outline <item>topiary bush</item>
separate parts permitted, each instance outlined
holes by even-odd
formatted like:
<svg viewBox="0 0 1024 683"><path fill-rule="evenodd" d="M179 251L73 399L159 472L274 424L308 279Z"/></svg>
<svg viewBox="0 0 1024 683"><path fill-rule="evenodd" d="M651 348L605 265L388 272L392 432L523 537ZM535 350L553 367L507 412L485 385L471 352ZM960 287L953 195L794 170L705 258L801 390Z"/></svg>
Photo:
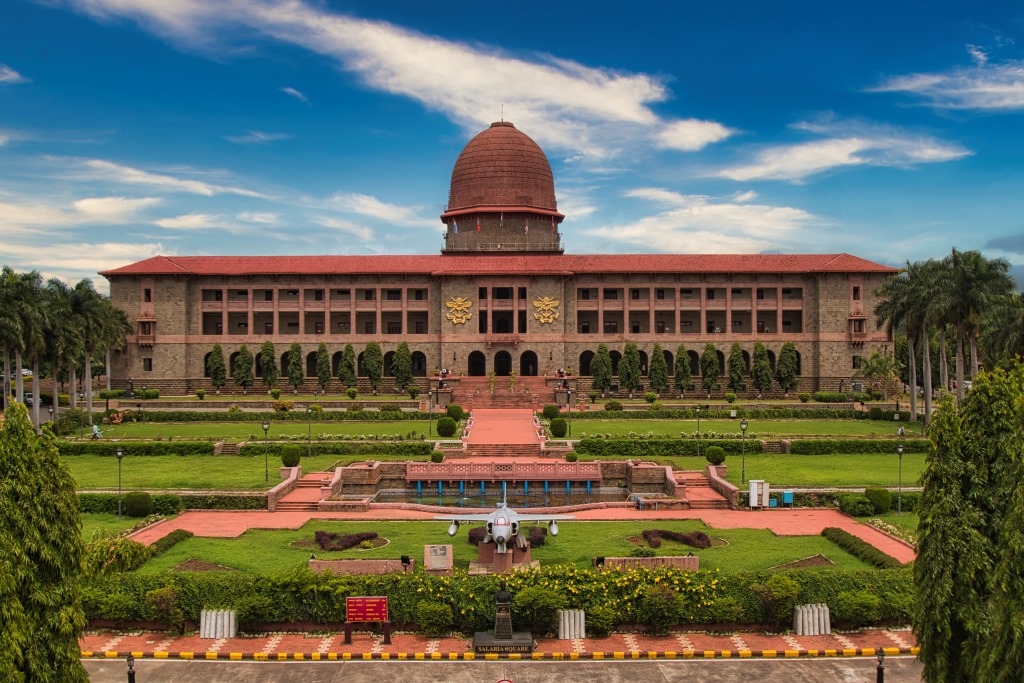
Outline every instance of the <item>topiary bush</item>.
<svg viewBox="0 0 1024 683"><path fill-rule="evenodd" d="M416 620L421 632L430 637L441 637L451 633L453 622L453 613L450 605L443 603L431 601L423 601L416 606Z"/></svg>
<svg viewBox="0 0 1024 683"><path fill-rule="evenodd" d="M874 406L869 409L868 414L868 419L871 420L878 421L886 419L885 411L881 407L877 406Z"/></svg>
<svg viewBox="0 0 1024 683"><path fill-rule="evenodd" d="M735 402L737 398L736 394L732 392L727 392L724 396L727 402L731 404Z"/></svg>
<svg viewBox="0 0 1024 683"><path fill-rule="evenodd" d="M451 418L457 422L463 420L465 417L465 412L461 405L457 404L449 404L446 409L446 416Z"/></svg>
<svg viewBox="0 0 1024 683"><path fill-rule="evenodd" d="M542 411L542 415L543 419L548 420L552 420L558 417L560 412L558 406L553 404L548 404L543 407Z"/></svg>
<svg viewBox="0 0 1024 683"><path fill-rule="evenodd" d="M279 400L282 392L279 388L274 388L270 390L270 394L271 396L275 401Z"/></svg>
<svg viewBox="0 0 1024 683"><path fill-rule="evenodd" d="M808 392L801 392L799 395L799 400L803 403L808 403L811 398L811 394Z"/></svg>
<svg viewBox="0 0 1024 683"><path fill-rule="evenodd" d="M360 403L351 403L347 408L347 412L358 413L363 411L363 405Z"/></svg>
<svg viewBox="0 0 1024 683"><path fill-rule="evenodd" d="M279 400L274 404L273 408L275 412L289 412L293 409L294 405L291 401L283 400Z"/></svg>
<svg viewBox="0 0 1024 683"><path fill-rule="evenodd" d="M420 392L419 388L415 386L408 387L408 392L411 400L415 400L418 396Z"/></svg>
<svg viewBox="0 0 1024 683"><path fill-rule="evenodd" d="M652 403L657 400L658 394L655 392L645 392L643 396L645 401L648 403Z"/></svg>
<svg viewBox="0 0 1024 683"><path fill-rule="evenodd" d="M125 514L131 517L139 518L147 516L152 513L152 499L149 493L145 492L130 492L124 496L124 506Z"/></svg>
<svg viewBox="0 0 1024 683"><path fill-rule="evenodd" d="M347 397L351 400L354 400L358 394L358 390L353 387L349 387L346 392Z"/></svg>
<svg viewBox="0 0 1024 683"><path fill-rule="evenodd" d="M705 457L708 463L715 466L722 464L726 457L724 449L720 446L713 445L707 448Z"/></svg>
<svg viewBox="0 0 1024 683"><path fill-rule="evenodd" d="M892 499L892 495L890 491L882 488L869 488L865 490L865 497L873 504L875 513L880 514L885 514L891 509Z"/></svg>
<svg viewBox="0 0 1024 683"><path fill-rule="evenodd" d="M195 389L195 394L199 400L204 400L206 393L204 389Z"/></svg>
<svg viewBox="0 0 1024 683"><path fill-rule="evenodd" d="M284 445L281 450L281 461L284 467L295 467L299 465L302 453L302 447L295 445Z"/></svg>
<svg viewBox="0 0 1024 683"><path fill-rule="evenodd" d="M436 424L436 430L438 435L442 437L450 437L454 435L457 429L457 422L451 417L447 416L439 419Z"/></svg>
<svg viewBox="0 0 1024 683"><path fill-rule="evenodd" d="M822 536L852 555L880 569L890 569L902 566L897 559L884 553L870 544L842 529L834 527L829 527L820 532Z"/></svg>
<svg viewBox="0 0 1024 683"><path fill-rule="evenodd" d="M654 549L649 547L641 547L643 546L634 548L630 553L630 556L635 557L653 557L657 555Z"/></svg>
<svg viewBox="0 0 1024 683"><path fill-rule="evenodd" d="M595 403L598 397L598 392L596 391L590 391L587 395L589 399L592 404Z"/></svg>
<svg viewBox="0 0 1024 683"><path fill-rule="evenodd" d="M620 401L612 400L605 403L604 407L606 411L622 411L623 409L622 403Z"/></svg>
<svg viewBox="0 0 1024 683"><path fill-rule="evenodd" d="M604 637L610 634L616 624L617 614L614 609L605 605L599 605L592 608L586 612L585 620L587 632L591 637Z"/></svg>
<svg viewBox="0 0 1024 683"><path fill-rule="evenodd" d="M443 462L444 458L444 453L436 450L431 453L431 462L435 463L439 463Z"/></svg>
<svg viewBox="0 0 1024 683"><path fill-rule="evenodd" d="M875 506L867 497L861 494L845 494L840 497L840 509L847 514L856 517L863 517L870 516L875 514Z"/></svg>
<svg viewBox="0 0 1024 683"><path fill-rule="evenodd" d="M573 452L569 452L565 454L565 462L577 462L578 458L577 453Z"/></svg>
<svg viewBox="0 0 1024 683"><path fill-rule="evenodd" d="M831 611L837 621L849 622L853 626L862 626L875 623L878 619L882 604L880 598L867 591L862 590L853 592L847 591L840 592L830 605Z"/></svg>
<svg viewBox="0 0 1024 683"><path fill-rule="evenodd" d="M566 419L560 417L551 420L550 425L550 430L553 437L558 438L564 438L568 429Z"/></svg>

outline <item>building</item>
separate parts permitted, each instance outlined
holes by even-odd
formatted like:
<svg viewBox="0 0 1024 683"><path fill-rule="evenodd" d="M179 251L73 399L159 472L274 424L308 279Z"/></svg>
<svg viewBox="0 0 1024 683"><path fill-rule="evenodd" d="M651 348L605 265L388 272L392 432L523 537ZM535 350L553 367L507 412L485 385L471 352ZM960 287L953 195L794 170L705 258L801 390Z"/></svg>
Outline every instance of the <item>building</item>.
<svg viewBox="0 0 1024 683"><path fill-rule="evenodd" d="M677 362L688 362L695 377L698 357L708 342L716 346L722 366L732 344L739 341L748 364L756 340L767 345L773 365L783 343L793 342L800 355L800 390L839 389L867 355L887 342L870 317L876 303L875 290L895 270L848 254L685 255L681 254L574 255L562 253L560 225L565 217L558 212L550 163L538 145L509 122L497 122L471 139L454 165L447 209L441 217L447 231L440 255L358 256L155 257L102 273L110 282L112 300L137 326L125 351L114 356L111 373L115 386L125 386L129 378L173 394L209 387L204 358L220 343L230 366L243 343L255 354L266 339L274 342L284 376L289 345L301 343L312 390L317 346L326 342L336 370L344 345L351 343L358 355L368 342L381 342L387 375L392 351L405 340L413 352L415 374L420 377L447 367L455 376L552 375L561 367L575 372L585 389L591 359L600 342L607 344L616 363L626 342L638 344L644 369L655 343L664 348L671 375Z"/></svg>

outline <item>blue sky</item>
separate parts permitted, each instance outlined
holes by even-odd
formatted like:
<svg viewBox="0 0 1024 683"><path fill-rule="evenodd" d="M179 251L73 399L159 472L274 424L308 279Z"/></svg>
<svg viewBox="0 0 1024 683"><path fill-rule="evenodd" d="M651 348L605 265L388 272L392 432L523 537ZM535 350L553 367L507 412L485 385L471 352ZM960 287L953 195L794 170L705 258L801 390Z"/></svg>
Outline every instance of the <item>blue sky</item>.
<svg viewBox="0 0 1024 683"><path fill-rule="evenodd" d="M855 3L801 2L523 2L517 3L225 0L5 0L0 15L0 263L74 280L154 255L438 253L451 167L467 139L503 115L540 143L553 165L567 252L795 253L848 252L891 265L946 254L953 245L1007 258L1024 283L1024 6L1008 2Z"/></svg>

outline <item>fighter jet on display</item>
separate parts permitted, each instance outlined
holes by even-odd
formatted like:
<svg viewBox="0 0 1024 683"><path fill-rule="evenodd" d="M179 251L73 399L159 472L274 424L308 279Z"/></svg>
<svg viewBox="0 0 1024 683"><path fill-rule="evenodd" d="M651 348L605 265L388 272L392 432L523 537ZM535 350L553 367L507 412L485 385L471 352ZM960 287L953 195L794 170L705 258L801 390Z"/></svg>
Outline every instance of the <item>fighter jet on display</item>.
<svg viewBox="0 0 1024 683"><path fill-rule="evenodd" d="M571 515L552 515L522 514L509 507L504 497L494 512L458 515L435 516L434 519L440 521L452 521L447 533L451 536L455 536L461 523L486 522L486 534L483 543L493 542L497 553L509 553L509 544L514 542L522 549L526 548L527 539L520 535L521 522L547 522L549 535L554 536L558 534L557 520L570 520L576 518Z"/></svg>

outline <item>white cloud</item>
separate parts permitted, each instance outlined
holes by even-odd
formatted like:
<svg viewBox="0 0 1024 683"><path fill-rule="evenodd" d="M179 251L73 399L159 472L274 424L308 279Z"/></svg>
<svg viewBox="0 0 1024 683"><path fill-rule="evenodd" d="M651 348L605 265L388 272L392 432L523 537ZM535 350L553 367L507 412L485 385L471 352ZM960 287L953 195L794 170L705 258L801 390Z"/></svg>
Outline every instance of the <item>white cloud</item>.
<svg viewBox="0 0 1024 683"><path fill-rule="evenodd" d="M290 87L283 87L279 89L281 92L289 95L305 103L309 103L309 99L305 94L294 88Z"/></svg>
<svg viewBox="0 0 1024 683"><path fill-rule="evenodd" d="M245 222L272 225L279 223L280 218L278 214L271 212L242 212L235 215L237 219Z"/></svg>
<svg viewBox="0 0 1024 683"><path fill-rule="evenodd" d="M917 164L951 161L970 155L970 151L960 145L942 141L927 135L915 134L892 127L854 122L837 122L827 121L823 123L805 122L795 124L792 128L826 137L820 140L763 148L755 153L753 162L719 170L710 175L739 181L762 180L784 180L799 181L810 176L837 168L855 166L886 166L906 168Z"/></svg>
<svg viewBox="0 0 1024 683"><path fill-rule="evenodd" d="M321 226L350 235L364 242L368 242L373 239L374 234L372 230L367 227L345 220L329 217L319 217L314 219L315 223Z"/></svg>
<svg viewBox="0 0 1024 683"><path fill-rule="evenodd" d="M234 234L241 234L247 232L246 228L234 222L226 216L200 213L192 213L156 220L154 224L165 229L187 231L222 230Z"/></svg>
<svg viewBox="0 0 1024 683"><path fill-rule="evenodd" d="M154 173L104 160L92 159L84 162L82 171L72 174L72 177L83 180L105 180L130 185L138 185L161 188L168 191L190 193L210 197L221 194L231 194L256 198L265 198L265 196L257 192L243 188L212 184L204 181L188 179L160 173Z"/></svg>
<svg viewBox="0 0 1024 683"><path fill-rule="evenodd" d="M732 132L716 122L691 119L663 120L649 107L670 97L662 77L588 66L545 54L514 56L494 47L443 40L385 22L365 20L325 10L321 5L302 2L260 2L253 0L225 0L215 3L186 0L165 3L158 0L68 0L78 10L104 19L132 17L154 32L200 50L227 50L224 39L233 27L246 34L254 32L333 58L342 69L358 75L368 87L414 99L432 111L440 112L473 133L497 118L503 102L505 115L547 148L576 151L599 161L653 142L661 146L693 151L726 137Z"/></svg>
<svg viewBox="0 0 1024 683"><path fill-rule="evenodd" d="M4 133L0 133L0 146L4 146L10 142L11 138L10 136Z"/></svg>
<svg viewBox="0 0 1024 683"><path fill-rule="evenodd" d="M752 201L758 197L758 193L751 190L749 191L737 193L733 195L733 200L737 202L742 203Z"/></svg>
<svg viewBox="0 0 1024 683"><path fill-rule="evenodd" d="M119 223L134 219L137 214L143 209L160 204L162 200L158 198L139 198L131 199L123 197L94 197L77 200L73 204L74 208L83 215L91 216L99 220Z"/></svg>
<svg viewBox="0 0 1024 683"><path fill-rule="evenodd" d="M252 130L243 136L226 136L225 139L233 143L246 144L261 144L290 138L290 134L280 133L270 133Z"/></svg>
<svg viewBox="0 0 1024 683"><path fill-rule="evenodd" d="M13 69L6 65L0 63L0 85L10 85L24 83L29 81L29 79L23 76Z"/></svg>
<svg viewBox="0 0 1024 683"><path fill-rule="evenodd" d="M5 235L26 234L35 234L39 232L56 232L60 230L90 224L118 225L128 223L138 219L138 214L147 208L159 204L161 200L154 198L128 199L121 197L95 197L76 200L69 205L25 199L9 202L0 202L0 228Z"/></svg>
<svg viewBox="0 0 1024 683"><path fill-rule="evenodd" d="M1024 109L1024 61L1013 60L996 63L991 62L987 53L974 46L967 46L975 66L958 66L943 72L925 73L916 73L889 78L874 88L870 88L868 92L903 92L921 97L929 105L940 109L1013 111Z"/></svg>
<svg viewBox="0 0 1024 683"><path fill-rule="evenodd" d="M96 272L116 268L160 254L168 254L161 243L124 243L112 242L98 243L76 242L58 243L48 242L43 244L4 244L2 248L4 262L18 269L37 269L70 282L86 277L94 280L102 291L106 289L106 280L96 277Z"/></svg>
<svg viewBox="0 0 1024 683"><path fill-rule="evenodd" d="M757 253L776 248L791 241L800 228L824 223L822 219L804 210L790 207L759 204L740 204L698 195L685 195L663 188L640 188L626 193L627 196L671 206L668 210L622 225L609 225L583 231L589 234L671 253Z"/></svg>
<svg viewBox="0 0 1024 683"><path fill-rule="evenodd" d="M422 226L428 221L417 214L420 208L415 206L403 206L386 203L375 197L363 194L339 192L329 197L326 203L329 207L339 211L354 213L390 222L394 224Z"/></svg>

